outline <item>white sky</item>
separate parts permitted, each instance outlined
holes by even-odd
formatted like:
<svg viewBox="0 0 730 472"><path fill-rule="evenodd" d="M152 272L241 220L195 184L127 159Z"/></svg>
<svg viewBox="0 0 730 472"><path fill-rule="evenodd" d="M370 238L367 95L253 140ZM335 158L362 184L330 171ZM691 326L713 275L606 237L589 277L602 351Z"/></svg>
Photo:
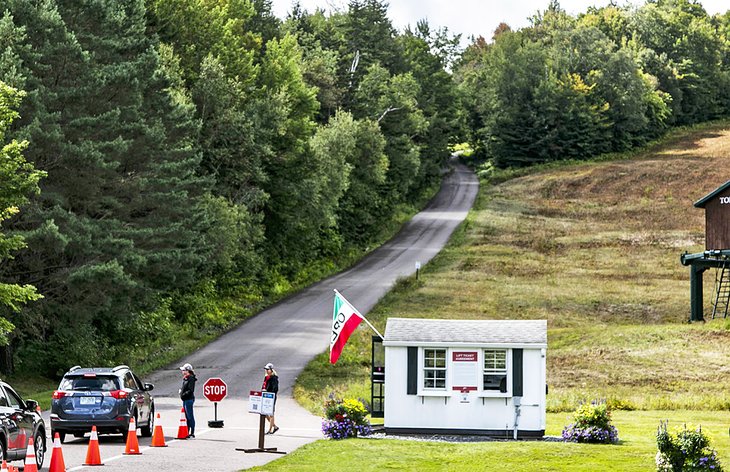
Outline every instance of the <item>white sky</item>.
<svg viewBox="0 0 730 472"><path fill-rule="evenodd" d="M426 18L433 29L447 27L451 34L462 33L462 44L466 45L470 36L484 36L487 40L491 40L492 35L499 23L505 22L514 30L530 25L527 19L536 12L547 8L549 0L389 0L389 17L395 27L402 30L407 25L414 25L418 20ZM589 6L606 6L610 0L561 0L559 5L571 15L585 12ZM299 0L300 6L312 13L318 6L328 11L333 8L347 10L347 0ZM709 14L727 11L730 7L728 0L705 0L700 2ZM293 0L273 0L273 13L283 19L293 4ZM644 4L642 0L617 0L616 4Z"/></svg>

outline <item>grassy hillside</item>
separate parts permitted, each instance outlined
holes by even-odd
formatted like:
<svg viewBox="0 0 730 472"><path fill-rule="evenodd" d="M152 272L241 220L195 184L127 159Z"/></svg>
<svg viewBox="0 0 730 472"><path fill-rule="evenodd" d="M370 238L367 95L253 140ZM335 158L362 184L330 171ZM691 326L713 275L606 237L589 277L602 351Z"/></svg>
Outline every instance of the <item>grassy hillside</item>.
<svg viewBox="0 0 730 472"><path fill-rule="evenodd" d="M704 249L704 212L692 203L730 179L726 167L730 153L730 122L677 132L660 144L629 158L569 165L539 170L495 185L483 184L474 210L446 249L421 272L420 280L403 280L367 317L381 330L389 317L432 317L462 319L548 319L548 409L553 412L572 410L581 399L606 399L617 409L680 409L709 410L730 409L730 324L723 319L689 325L689 270L678 262L682 251L697 252ZM369 399L369 331L363 327L353 336L337 366L328 366L324 355L315 360L299 378L295 392L299 400L317 414L322 400L331 393ZM705 273L705 311L710 308L714 271Z"/></svg>

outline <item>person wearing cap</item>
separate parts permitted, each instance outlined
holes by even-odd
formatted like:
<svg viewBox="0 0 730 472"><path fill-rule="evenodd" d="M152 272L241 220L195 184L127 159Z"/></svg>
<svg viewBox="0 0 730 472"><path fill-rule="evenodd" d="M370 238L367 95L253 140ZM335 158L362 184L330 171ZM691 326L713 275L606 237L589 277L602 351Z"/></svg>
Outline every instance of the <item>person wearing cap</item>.
<svg viewBox="0 0 730 472"><path fill-rule="evenodd" d="M195 438L195 421L193 411L193 406L195 399L194 393L196 380L197 380L195 373L191 364L186 363L179 368L182 372L183 377L182 384L180 391L180 397L183 403L188 429L188 438Z"/></svg>
<svg viewBox="0 0 730 472"><path fill-rule="evenodd" d="M272 363L267 363L264 368L266 374L262 386L263 391L275 393L274 402L274 408L275 406L279 388L278 376ZM269 422L269 431L265 434L274 434L280 429L275 423L274 414L271 415L267 415L266 418Z"/></svg>

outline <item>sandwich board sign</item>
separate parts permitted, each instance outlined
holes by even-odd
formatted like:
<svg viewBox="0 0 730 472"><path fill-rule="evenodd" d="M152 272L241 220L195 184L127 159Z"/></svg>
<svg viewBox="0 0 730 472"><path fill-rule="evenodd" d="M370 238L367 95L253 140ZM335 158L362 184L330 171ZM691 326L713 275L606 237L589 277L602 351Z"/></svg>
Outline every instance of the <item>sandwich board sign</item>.
<svg viewBox="0 0 730 472"><path fill-rule="evenodd" d="M254 391L250 391L249 402L249 413L256 413L269 416L274 414L275 393L271 392Z"/></svg>
<svg viewBox="0 0 730 472"><path fill-rule="evenodd" d="M256 413L261 414L262 398L262 391L250 391L249 402L249 413Z"/></svg>
<svg viewBox="0 0 730 472"><path fill-rule="evenodd" d="M262 392L262 396L261 413L263 415L273 415L274 413L275 393L271 392Z"/></svg>

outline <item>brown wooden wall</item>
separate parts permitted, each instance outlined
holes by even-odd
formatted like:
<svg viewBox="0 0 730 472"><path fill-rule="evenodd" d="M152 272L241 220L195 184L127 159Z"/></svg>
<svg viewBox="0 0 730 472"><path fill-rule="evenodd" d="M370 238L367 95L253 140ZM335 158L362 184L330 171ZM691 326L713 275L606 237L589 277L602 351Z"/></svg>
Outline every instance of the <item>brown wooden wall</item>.
<svg viewBox="0 0 730 472"><path fill-rule="evenodd" d="M717 195L707 202L705 206L706 228L706 250L717 250L730 249L730 188Z"/></svg>

